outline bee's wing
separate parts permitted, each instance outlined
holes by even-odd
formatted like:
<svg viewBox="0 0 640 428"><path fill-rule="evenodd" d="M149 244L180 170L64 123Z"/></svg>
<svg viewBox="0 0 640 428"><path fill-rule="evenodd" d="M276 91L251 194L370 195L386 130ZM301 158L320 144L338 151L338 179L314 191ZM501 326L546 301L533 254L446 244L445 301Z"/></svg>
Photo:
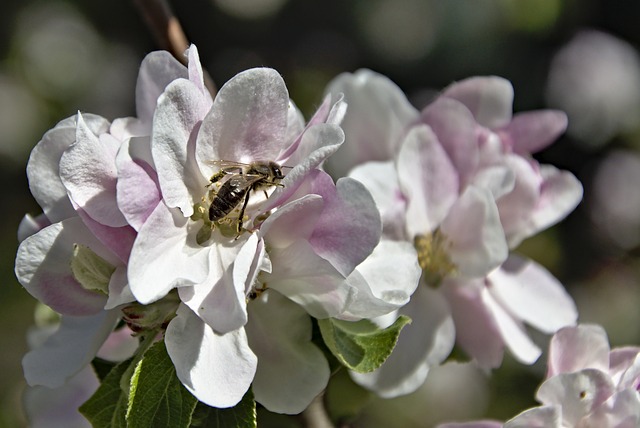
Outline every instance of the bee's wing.
<svg viewBox="0 0 640 428"><path fill-rule="evenodd" d="M240 162L224 160L206 160L202 162L208 165L210 165L219 167L222 169L241 169L245 167L250 165L245 163Z"/></svg>

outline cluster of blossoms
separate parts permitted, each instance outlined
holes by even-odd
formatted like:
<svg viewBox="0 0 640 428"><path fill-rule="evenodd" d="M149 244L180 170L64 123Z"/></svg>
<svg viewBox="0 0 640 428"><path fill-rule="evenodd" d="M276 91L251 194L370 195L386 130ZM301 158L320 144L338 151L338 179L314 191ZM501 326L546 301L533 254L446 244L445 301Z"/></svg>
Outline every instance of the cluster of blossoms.
<svg viewBox="0 0 640 428"><path fill-rule="evenodd" d="M579 428L600 427L632 428L640 426L640 347L626 347L610 349L606 332L598 325L579 325L575 327L563 328L555 334L550 343L546 379L538 389L536 398L542 405L525 411L503 424L495 421L485 421L443 424L438 428L497 428L538 427L552 428L573 427Z"/></svg>
<svg viewBox="0 0 640 428"><path fill-rule="evenodd" d="M299 413L325 388L331 372L323 352L312 341L312 318L355 320L383 315L408 303L420 273L411 244L380 242L381 222L373 200L364 187L351 177L334 181L318 166L342 144L345 136L339 125L346 107L343 100L327 98L306 125L278 73L268 68L244 71L225 84L213 100L205 88L196 47L189 48L186 68L165 52L150 53L141 65L136 91L137 118L107 119L86 113L64 120L46 134L32 152L27 169L31 191L45 213L37 218L26 216L19 229L21 241L16 260L17 279L32 295L62 316L58 330L23 359L27 383L57 388L88 365L112 335L124 329L154 338L160 332L181 383L202 402L220 409L236 405L251 386L255 400L274 412ZM266 201L257 191L247 201L242 220L230 216L214 221L206 214L216 195L211 179L220 160L244 166L271 160L289 169L280 182L269 187ZM395 279L379 274L397 267L401 273ZM249 192L251 188L236 186L233 190Z"/></svg>
<svg viewBox="0 0 640 428"><path fill-rule="evenodd" d="M354 381L388 398L413 391L423 383L431 366L441 363L456 344L483 367L492 368L500 365L506 346L520 362L532 364L542 352L526 334L525 322L547 334L576 323L577 315L575 305L560 283L544 267L509 252L523 240L563 219L582 199L582 186L572 174L535 161L531 154L549 145L566 129L567 121L563 112L546 110L512 114L513 89L509 81L496 77L476 77L452 84L422 111L417 111L395 84L385 77L366 70L340 75L327 87L330 93L343 93L350 105L342 126L348 142L327 163L327 170L337 175L348 175L359 180L370 190L381 213L383 224L383 239L415 245L422 273L420 284L409 303L397 312L411 316L413 323L404 329L394 352L378 371L353 375ZM393 314L379 319L381 326L393 319Z"/></svg>
<svg viewBox="0 0 640 428"><path fill-rule="evenodd" d="M326 388L331 372L327 356L313 331L319 320L372 321L381 332L410 317L389 357L366 370L351 370L354 381L386 398L413 392L425 381L429 368L444 362L456 344L483 368L499 367L506 347L521 363L532 364L542 352L526 333L526 324L549 334L577 323L575 304L558 281L540 265L510 252L523 240L562 220L582 199L582 187L573 174L536 162L531 155L552 143L567 127L566 115L555 110L512 114L513 89L508 81L496 77L474 78L453 84L423 110L418 112L389 79L369 71L341 75L329 84L325 100L307 123L294 105L278 72L264 67L237 74L213 96L206 90L196 47L187 50L188 68L163 51L147 55L141 66L136 89L137 117L113 120L81 113L58 124L34 147L27 169L31 191L43 210L41 217L26 216L21 225L15 275L28 292L62 316L57 330L25 356L23 363L28 384L59 388L84 371L96 356L123 361L161 339L181 384L201 402L218 409L236 406L250 390L253 398L271 412L294 414L302 411Z"/></svg>

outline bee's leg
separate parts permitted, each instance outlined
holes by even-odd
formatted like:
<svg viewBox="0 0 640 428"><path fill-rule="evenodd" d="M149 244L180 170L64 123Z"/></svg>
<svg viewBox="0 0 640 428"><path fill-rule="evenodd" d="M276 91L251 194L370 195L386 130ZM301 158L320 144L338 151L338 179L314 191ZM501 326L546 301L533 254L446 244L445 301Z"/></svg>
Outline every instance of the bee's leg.
<svg viewBox="0 0 640 428"><path fill-rule="evenodd" d="M243 219L246 207L247 207L250 196L251 190L249 189L246 194L244 202L239 214L237 225L237 233L236 240L240 236L243 230Z"/></svg>
<svg viewBox="0 0 640 428"><path fill-rule="evenodd" d="M263 192L266 200L267 198L268 200L268 196L269 197L267 192L265 191L267 190L263 190Z"/></svg>

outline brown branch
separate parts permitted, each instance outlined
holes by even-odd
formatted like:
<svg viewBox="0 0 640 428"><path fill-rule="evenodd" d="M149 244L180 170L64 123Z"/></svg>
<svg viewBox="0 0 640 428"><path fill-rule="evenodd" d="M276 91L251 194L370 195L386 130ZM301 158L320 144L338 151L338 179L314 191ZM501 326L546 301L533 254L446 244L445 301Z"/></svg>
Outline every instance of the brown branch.
<svg viewBox="0 0 640 428"><path fill-rule="evenodd" d="M187 59L183 53L189 48L189 42L178 19L173 13L167 1L165 0L134 0L135 4L160 48L169 51L178 61L187 66ZM207 72L203 70L205 84L212 96L216 95L216 87L213 81Z"/></svg>
<svg viewBox="0 0 640 428"><path fill-rule="evenodd" d="M300 414L300 418L304 427L309 428L335 428L325 408L324 401L324 392L314 398L314 399L304 411Z"/></svg>

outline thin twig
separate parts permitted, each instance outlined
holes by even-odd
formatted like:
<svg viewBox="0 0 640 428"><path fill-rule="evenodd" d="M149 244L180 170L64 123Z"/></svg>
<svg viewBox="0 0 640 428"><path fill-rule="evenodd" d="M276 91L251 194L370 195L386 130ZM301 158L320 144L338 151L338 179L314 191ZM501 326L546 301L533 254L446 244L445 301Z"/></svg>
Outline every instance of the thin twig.
<svg viewBox="0 0 640 428"><path fill-rule="evenodd" d="M168 51L179 61L183 64L187 65L187 59L183 53L189 48L189 42L178 19L173 13L167 1L165 0L134 0L135 4L160 48ZM214 83L208 73L204 69L204 83L213 97L217 91Z"/></svg>
<svg viewBox="0 0 640 428"><path fill-rule="evenodd" d="M329 417L324 404L324 392L314 398L314 399L304 411L300 415L304 427L309 428L335 428L335 427Z"/></svg>

